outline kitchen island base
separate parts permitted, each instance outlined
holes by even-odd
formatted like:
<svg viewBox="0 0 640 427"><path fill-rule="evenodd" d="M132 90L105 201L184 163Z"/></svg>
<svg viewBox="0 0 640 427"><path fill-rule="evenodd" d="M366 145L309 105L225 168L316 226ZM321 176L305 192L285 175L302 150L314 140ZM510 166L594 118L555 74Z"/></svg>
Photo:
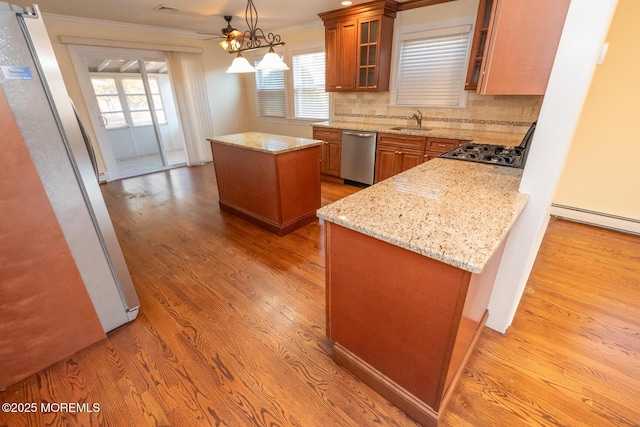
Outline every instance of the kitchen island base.
<svg viewBox="0 0 640 427"><path fill-rule="evenodd" d="M279 235L284 235L316 220L315 212L320 206L320 148L318 144L298 147L293 150L279 151L259 150L239 145L231 145L224 141L244 141L239 135L236 139L220 137L221 142L215 139L211 140L212 150L219 194L219 205L222 210L230 212ZM262 134L248 134L247 141L264 140L272 144L281 140L287 141L291 138Z"/></svg>
<svg viewBox="0 0 640 427"><path fill-rule="evenodd" d="M437 426L439 415L443 411L486 322L488 301L491 293L495 263L489 263L484 274L475 274L335 224L326 222L327 336L334 341L334 361L355 375L424 426Z"/></svg>

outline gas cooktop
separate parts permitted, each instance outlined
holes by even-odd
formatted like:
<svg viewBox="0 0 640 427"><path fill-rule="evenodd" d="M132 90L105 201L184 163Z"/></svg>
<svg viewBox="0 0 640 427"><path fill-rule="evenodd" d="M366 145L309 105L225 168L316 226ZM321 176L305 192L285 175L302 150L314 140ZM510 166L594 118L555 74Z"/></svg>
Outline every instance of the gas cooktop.
<svg viewBox="0 0 640 427"><path fill-rule="evenodd" d="M499 145L484 144L466 143L440 155L439 157L444 158L499 165L517 168L524 168L525 148L518 146L514 147Z"/></svg>
<svg viewBox="0 0 640 427"><path fill-rule="evenodd" d="M537 123L537 121L531 124L519 146L510 146L486 144L466 143L440 155L439 157L453 159L506 166L517 168L524 168L527 156L527 152L534 134Z"/></svg>

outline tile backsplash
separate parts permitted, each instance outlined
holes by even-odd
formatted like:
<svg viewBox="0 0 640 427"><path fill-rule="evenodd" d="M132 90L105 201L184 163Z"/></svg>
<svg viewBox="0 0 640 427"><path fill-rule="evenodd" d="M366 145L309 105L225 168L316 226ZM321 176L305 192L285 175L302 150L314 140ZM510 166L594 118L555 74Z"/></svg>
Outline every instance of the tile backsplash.
<svg viewBox="0 0 640 427"><path fill-rule="evenodd" d="M402 126L414 126L416 122L409 117L419 108L423 114L422 127L430 127L481 130L503 132L521 132L523 127L527 127L538 118L542 102L544 96L503 96L479 95L474 92L469 92L466 107L462 108L439 108L394 106L389 104L390 92L382 93L333 93L333 113L330 120L344 122L353 122L379 124L392 124Z"/></svg>

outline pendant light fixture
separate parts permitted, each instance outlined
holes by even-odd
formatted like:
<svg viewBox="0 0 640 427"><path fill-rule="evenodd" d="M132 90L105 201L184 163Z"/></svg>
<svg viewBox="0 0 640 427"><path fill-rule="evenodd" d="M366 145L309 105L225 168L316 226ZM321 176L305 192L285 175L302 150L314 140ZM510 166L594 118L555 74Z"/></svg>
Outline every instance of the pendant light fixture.
<svg viewBox="0 0 640 427"><path fill-rule="evenodd" d="M243 52L251 51L263 48L270 48L267 52L257 68L261 70L289 70L288 66L274 50L274 46L282 46L284 45L279 34L269 33L265 34L263 30L257 26L258 20L258 13L253 0L248 0L245 12L245 19L249 29L245 31L238 46L231 45L228 52L237 54L233 61L232 65L227 69L227 73L236 73L255 72L255 68L251 66L247 60L240 54Z"/></svg>
<svg viewBox="0 0 640 427"><path fill-rule="evenodd" d="M249 73L257 71L249 62L246 58L243 57L241 53L238 53L236 57L233 61L231 65L227 70L226 73Z"/></svg>
<svg viewBox="0 0 640 427"><path fill-rule="evenodd" d="M289 68L280 55L274 52L272 46L257 66L256 68L260 70L289 70Z"/></svg>

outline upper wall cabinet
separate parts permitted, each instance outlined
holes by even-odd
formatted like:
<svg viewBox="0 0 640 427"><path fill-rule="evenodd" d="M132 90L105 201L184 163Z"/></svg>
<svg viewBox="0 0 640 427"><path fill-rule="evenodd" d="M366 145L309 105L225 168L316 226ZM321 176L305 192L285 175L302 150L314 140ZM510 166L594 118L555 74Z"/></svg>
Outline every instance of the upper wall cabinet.
<svg viewBox="0 0 640 427"><path fill-rule="evenodd" d="M476 90L479 94L498 95L541 95L545 93L551 70L564 24L570 0L480 0L466 83L466 90Z"/></svg>
<svg viewBox="0 0 640 427"><path fill-rule="evenodd" d="M393 32L393 24L399 4L393 0L379 0L359 5L319 14L325 26L326 72L326 91L388 91L391 59Z"/></svg>

